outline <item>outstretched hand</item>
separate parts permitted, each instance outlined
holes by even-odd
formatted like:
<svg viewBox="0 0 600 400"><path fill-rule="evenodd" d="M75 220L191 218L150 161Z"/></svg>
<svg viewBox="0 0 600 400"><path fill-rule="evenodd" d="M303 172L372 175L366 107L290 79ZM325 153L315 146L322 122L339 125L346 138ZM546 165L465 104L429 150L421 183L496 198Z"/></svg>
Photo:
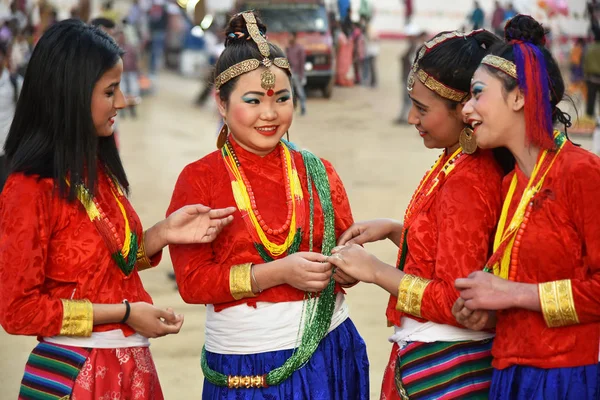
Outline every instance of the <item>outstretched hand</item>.
<svg viewBox="0 0 600 400"><path fill-rule="evenodd" d="M225 226L229 224L233 219L232 215L237 208L231 207L220 209L215 209L199 204L185 206L174 212L166 219L164 236L167 244L180 244L207 243L211 242L215 239Z"/></svg>

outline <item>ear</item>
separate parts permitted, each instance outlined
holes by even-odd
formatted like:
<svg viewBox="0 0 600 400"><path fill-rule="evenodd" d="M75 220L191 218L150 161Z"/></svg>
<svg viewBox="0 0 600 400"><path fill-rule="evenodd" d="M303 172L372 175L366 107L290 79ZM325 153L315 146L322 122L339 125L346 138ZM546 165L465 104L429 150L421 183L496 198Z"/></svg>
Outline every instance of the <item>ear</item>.
<svg viewBox="0 0 600 400"><path fill-rule="evenodd" d="M523 91L519 88L517 86L509 96L509 105L510 103L512 109L516 112L521 111L524 107L525 101L525 97Z"/></svg>
<svg viewBox="0 0 600 400"><path fill-rule="evenodd" d="M227 106L226 102L221 99L220 96L220 91L216 91L214 95L215 99L219 112L223 118L226 118L226 114Z"/></svg>

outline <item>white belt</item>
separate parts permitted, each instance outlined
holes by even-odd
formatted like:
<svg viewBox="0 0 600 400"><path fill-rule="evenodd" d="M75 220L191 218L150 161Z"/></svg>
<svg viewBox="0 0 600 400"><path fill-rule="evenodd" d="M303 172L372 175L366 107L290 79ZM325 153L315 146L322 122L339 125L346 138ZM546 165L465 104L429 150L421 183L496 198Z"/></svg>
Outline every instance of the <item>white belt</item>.
<svg viewBox="0 0 600 400"><path fill-rule="evenodd" d="M303 301L293 301L280 303L258 302L255 308L244 304L228 308L216 313L213 305L208 305L206 323L206 349L211 352L219 354L237 354L241 355L262 353L297 348L299 339L300 321L305 321L302 317L303 307ZM329 332L341 325L349 316L348 308L342 293L338 293Z"/></svg>
<svg viewBox="0 0 600 400"><path fill-rule="evenodd" d="M401 348L405 346L409 342L422 342L426 343L439 342L478 341L493 338L494 334L481 331L474 331L453 326L435 323L430 321L423 323L417 321L411 318L406 317L402 317L401 322L401 327L394 326L394 334L388 340L393 343L398 343Z"/></svg>
<svg viewBox="0 0 600 400"><path fill-rule="evenodd" d="M43 337L44 342L76 347L95 348L105 349L139 347L150 347L150 342L147 338L137 333L127 337L125 337L122 330L118 329L104 332L93 332L91 337L77 337L65 336Z"/></svg>

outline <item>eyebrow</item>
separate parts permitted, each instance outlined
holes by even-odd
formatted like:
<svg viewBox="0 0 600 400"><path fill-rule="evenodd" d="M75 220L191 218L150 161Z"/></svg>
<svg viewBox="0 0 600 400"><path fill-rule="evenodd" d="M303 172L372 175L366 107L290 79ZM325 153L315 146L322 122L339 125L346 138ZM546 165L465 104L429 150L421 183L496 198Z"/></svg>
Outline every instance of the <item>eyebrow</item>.
<svg viewBox="0 0 600 400"><path fill-rule="evenodd" d="M106 89L114 88L115 87L119 85L121 83L119 82L115 82L106 87Z"/></svg>
<svg viewBox="0 0 600 400"><path fill-rule="evenodd" d="M250 92L246 92L242 97L244 97L248 95L252 95L263 96L263 98L265 94L264 92L252 91L248 91ZM290 90L288 89L283 89L274 93L276 94L274 95L278 95L286 93L290 93Z"/></svg>
<svg viewBox="0 0 600 400"><path fill-rule="evenodd" d="M425 109L428 109L429 107L417 100L413 97L409 95L409 98L415 103L419 106Z"/></svg>

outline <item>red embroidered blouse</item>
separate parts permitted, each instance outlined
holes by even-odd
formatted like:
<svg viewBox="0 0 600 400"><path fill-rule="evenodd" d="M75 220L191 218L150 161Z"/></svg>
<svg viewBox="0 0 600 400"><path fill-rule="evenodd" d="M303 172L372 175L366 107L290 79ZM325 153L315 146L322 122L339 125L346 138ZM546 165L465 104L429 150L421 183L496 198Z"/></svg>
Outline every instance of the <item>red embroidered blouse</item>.
<svg viewBox="0 0 600 400"><path fill-rule="evenodd" d="M493 347L494 368L503 369L515 364L546 368L557 368L597 364L599 359L600 332L600 213L597 205L600 198L600 158L567 142L547 176L540 192L536 195L530 217L522 238L518 258L516 281L535 284L567 279L571 279L572 297L579 323L571 326L548 328L542 313L519 309L512 309L498 312L496 334ZM504 191L505 195L515 172L518 180L508 216L509 222L529 179L517 166L515 171L505 178Z"/></svg>
<svg viewBox="0 0 600 400"><path fill-rule="evenodd" d="M60 334L63 321L63 305L61 299L89 299L92 303L116 304L127 298L131 302L142 301L152 303L151 298L144 288L136 269L126 277L113 260L105 243L79 201L69 202L59 196L54 189L53 180L13 173L9 178L0 197L0 323L8 333L22 335L53 336ZM99 170L96 198L124 241L124 219L112 194L107 175ZM142 230L140 220L129 202L123 201L132 228L141 236ZM121 328L127 336L135 333L128 325L108 324L94 326L93 331L104 331ZM152 265L159 264L160 254L153 258Z"/></svg>
<svg viewBox="0 0 600 400"><path fill-rule="evenodd" d="M428 207L421 211L409 228L407 239L408 249L404 272L431 281L424 291L421 304L421 318L396 311L397 297L391 295L386 314L389 323L400 327L401 316L406 316L422 322L427 321L461 327L450 312L459 295L454 286L455 279L468 276L471 272L482 270L491 253L494 233L501 210L502 171L490 151L480 150L472 155L463 155L465 159L460 161L446 179L442 177L438 190Z"/></svg>
<svg viewBox="0 0 600 400"><path fill-rule="evenodd" d="M259 296L236 301L231 295L229 280L231 266L247 263L260 264L264 262L257 251L240 213L236 210L233 222L222 231L215 241L209 244L191 245L170 245L170 252L180 293L185 302L197 304L214 304L216 312L238 304L255 305L257 301L270 302L301 301L305 293L288 285L282 285L265 290ZM169 209L168 214L187 204L201 203L213 208L236 206L232 191L230 179L220 149L185 167L178 179ZM254 193L258 209L268 226L281 226L285 223L287 215L286 196L280 152L275 150L262 158L241 148L234 140L230 139L231 143ZM336 238L354 223L350 207L342 182L330 163L323 161L328 173L335 216ZM306 170L300 152L291 150L304 193L306 218L300 251L309 251L309 214ZM321 252L323 226L323 215L316 191L312 190L315 196L314 219L314 252ZM282 243L288 233L278 235L268 235L273 242Z"/></svg>

